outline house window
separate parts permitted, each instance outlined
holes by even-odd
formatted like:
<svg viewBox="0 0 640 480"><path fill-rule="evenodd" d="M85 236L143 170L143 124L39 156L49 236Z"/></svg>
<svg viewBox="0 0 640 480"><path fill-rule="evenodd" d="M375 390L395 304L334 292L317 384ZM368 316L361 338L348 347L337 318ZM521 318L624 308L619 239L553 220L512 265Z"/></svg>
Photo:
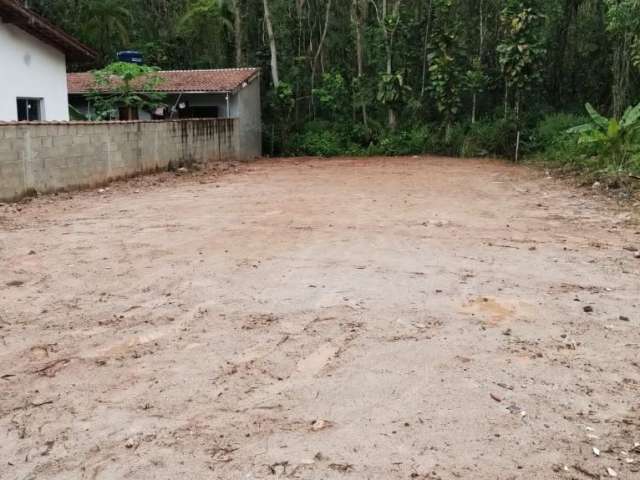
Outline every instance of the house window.
<svg viewBox="0 0 640 480"><path fill-rule="evenodd" d="M18 121L39 121L43 119L42 110L42 106L43 100L36 98L18 98L17 103Z"/></svg>

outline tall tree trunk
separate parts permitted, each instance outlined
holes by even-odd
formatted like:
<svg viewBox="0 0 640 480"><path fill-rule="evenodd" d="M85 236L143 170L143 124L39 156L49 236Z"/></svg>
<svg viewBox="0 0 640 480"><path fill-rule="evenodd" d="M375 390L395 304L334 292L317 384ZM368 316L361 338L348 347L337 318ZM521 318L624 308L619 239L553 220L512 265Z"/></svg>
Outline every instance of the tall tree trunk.
<svg viewBox="0 0 640 480"><path fill-rule="evenodd" d="M623 33L616 38L614 49L613 72L612 108L614 117L620 118L628 105L630 85L631 61L630 48L633 40L631 34L627 33Z"/></svg>
<svg viewBox="0 0 640 480"><path fill-rule="evenodd" d="M570 64L565 60L575 53L567 50L570 45L570 34L578 16L578 10L583 0L564 0L561 17L560 17L553 41L553 50L551 58L553 68L552 87L554 104L558 107L566 106L566 101L569 97L566 86L568 74L571 70Z"/></svg>
<svg viewBox="0 0 640 480"><path fill-rule="evenodd" d="M471 123L474 124L476 123L477 105L477 94L478 93L474 92L472 98L472 106Z"/></svg>
<svg viewBox="0 0 640 480"><path fill-rule="evenodd" d="M396 20L395 24L388 36L387 61L387 74L393 74L393 53L394 39L399 20L399 13L401 2L403 0L395 0L395 3L393 7L393 16ZM388 112L389 116L389 126L391 130L395 130L397 127L397 114L394 108L390 107ZM386 0L385 1L385 11L386 9Z"/></svg>
<svg viewBox="0 0 640 480"><path fill-rule="evenodd" d="M297 56L300 57L304 56L305 42L304 36L305 30L303 27L303 10L307 0L296 0L295 3L296 8L297 24ZM294 109L295 121L296 125L299 122L301 111L300 101L296 100ZM297 80L294 85L295 90L294 93L297 99L301 97L300 92L302 88Z"/></svg>
<svg viewBox="0 0 640 480"><path fill-rule="evenodd" d="M244 66L243 53L243 43L242 20L242 14L240 4L240 0L232 0L232 5L234 17L234 33L235 59L236 67L240 67Z"/></svg>
<svg viewBox="0 0 640 480"><path fill-rule="evenodd" d="M315 74L317 67L318 60L322 52L324 43L327 35L328 27L330 19L330 15L332 0L327 0L326 6L325 19L324 25L320 40L318 45L317 50L314 56L312 73Z"/></svg>
<svg viewBox="0 0 640 480"><path fill-rule="evenodd" d="M271 58L271 69L273 85L277 89L280 83L279 77L277 55L277 46L274 34L270 11L269 8L268 0L263 0L264 12L264 18L266 26L269 43Z"/></svg>
<svg viewBox="0 0 640 480"><path fill-rule="evenodd" d="M392 63L393 51L392 46L390 41L388 41L386 47L387 60L386 65L386 71L387 75L393 75L393 67ZM388 125L391 130L395 130L397 127L397 116L395 110L393 106L389 106L388 111Z"/></svg>
<svg viewBox="0 0 640 480"><path fill-rule="evenodd" d="M504 99L504 119L506 120L508 117L508 113L509 101L508 103L509 95L509 88L507 84L505 84Z"/></svg>
<svg viewBox="0 0 640 480"><path fill-rule="evenodd" d="M519 156L521 136L520 115L520 102L521 92L516 90L515 97L515 118L517 130L516 136L515 157L515 161L518 162L519 160Z"/></svg>
<svg viewBox="0 0 640 480"><path fill-rule="evenodd" d="M383 33L386 55L386 75L393 75L393 54L394 38L399 22L399 18L400 8L402 0L386 0L382 0L382 13L378 8L377 3L372 0L372 3L376 9L376 14ZM397 126L397 116L392 104L388 108L388 125L391 130L395 130ZM388 5L388 1L393 1L392 17L396 20L394 26L389 26L387 21Z"/></svg>
<svg viewBox="0 0 640 480"><path fill-rule="evenodd" d="M422 70L421 93L421 97L423 97L426 90L426 82L428 67L428 49L429 41L432 19L432 6L433 0L429 0L427 11L427 22L425 30L424 40L423 47Z"/></svg>
<svg viewBox="0 0 640 480"><path fill-rule="evenodd" d="M479 56L481 59L484 51L485 30L484 17L484 0L480 0L479 5L479 17L480 15L479 24Z"/></svg>
<svg viewBox="0 0 640 480"><path fill-rule="evenodd" d="M484 16L483 0L479 0L479 40L478 63L478 68L481 68L483 55L484 45L484 37L485 33ZM471 123L475 124L476 120L477 110L477 101L478 93L474 90L472 100L472 106Z"/></svg>
<svg viewBox="0 0 640 480"><path fill-rule="evenodd" d="M362 5L361 0L353 0L352 7L352 13L356 34L356 50L357 72L357 77L359 81L360 88L362 87L361 82L364 75L364 60L363 47L362 30L364 18L366 18L366 12L363 11L366 4ZM361 97L361 110L363 123L366 129L368 129L368 113L366 104Z"/></svg>
<svg viewBox="0 0 640 480"><path fill-rule="evenodd" d="M329 23L330 19L330 15L332 0L327 0L324 25L318 45L317 49L314 55L312 63L311 76L311 107L315 113L314 96L313 91L315 87L315 81L318 62L322 53L323 47L326 37Z"/></svg>

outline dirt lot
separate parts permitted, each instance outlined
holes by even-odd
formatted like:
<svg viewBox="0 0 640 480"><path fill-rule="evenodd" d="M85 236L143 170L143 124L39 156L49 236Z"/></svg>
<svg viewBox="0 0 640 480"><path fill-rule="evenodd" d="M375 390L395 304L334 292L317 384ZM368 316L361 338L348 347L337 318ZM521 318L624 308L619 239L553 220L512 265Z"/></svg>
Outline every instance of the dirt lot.
<svg viewBox="0 0 640 480"><path fill-rule="evenodd" d="M640 246L640 228L630 213L586 191L577 191L536 171L495 161L432 158L262 161L223 175L175 176L168 174L117 184L107 190L40 198L26 204L0 206L0 479L471 479L640 478L640 261L632 249Z"/></svg>

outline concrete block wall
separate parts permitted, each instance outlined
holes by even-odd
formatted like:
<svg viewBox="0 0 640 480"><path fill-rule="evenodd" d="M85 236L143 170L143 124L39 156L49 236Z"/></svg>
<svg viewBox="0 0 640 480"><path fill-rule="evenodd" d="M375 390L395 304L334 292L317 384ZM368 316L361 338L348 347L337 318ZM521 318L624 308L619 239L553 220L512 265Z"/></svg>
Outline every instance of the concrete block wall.
<svg viewBox="0 0 640 480"><path fill-rule="evenodd" d="M249 85L238 92L237 97L237 113L239 121L239 127L240 143L246 148L248 153L254 157L259 157L262 153L262 137L261 98L260 81L258 77L252 81Z"/></svg>
<svg viewBox="0 0 640 480"><path fill-rule="evenodd" d="M251 158L253 154L241 145L237 119L204 119L196 120L117 122L6 123L0 123L0 201L14 200L34 191L43 193L102 184L113 179L164 169L172 165L176 166L234 159Z"/></svg>

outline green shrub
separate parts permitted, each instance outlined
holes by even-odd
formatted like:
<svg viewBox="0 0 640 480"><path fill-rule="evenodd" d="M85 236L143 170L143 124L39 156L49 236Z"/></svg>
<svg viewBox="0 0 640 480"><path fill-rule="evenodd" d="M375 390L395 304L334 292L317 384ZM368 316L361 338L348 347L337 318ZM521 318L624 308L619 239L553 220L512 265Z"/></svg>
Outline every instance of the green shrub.
<svg viewBox="0 0 640 480"><path fill-rule="evenodd" d="M322 121L314 121L306 123L302 130L293 135L286 148L286 155L302 155L327 157L345 155L355 156L365 154L365 146L369 143L370 133L361 125Z"/></svg>
<svg viewBox="0 0 640 480"><path fill-rule="evenodd" d="M568 170L582 172L591 179L600 179L624 177L627 173L636 174L640 173L640 147L637 143L638 139L633 130L630 120L622 124L631 129L631 133L624 137L619 124L615 119L606 119L589 107L591 118L565 114L557 114L549 115L539 122L535 131L534 140L539 153L535 158L547 164Z"/></svg>
<svg viewBox="0 0 640 480"><path fill-rule="evenodd" d="M459 156L463 148L465 135L467 130L467 125L462 123L452 124L449 133L449 138L447 141L446 125L441 125L433 129L434 134L427 153L438 154L436 155Z"/></svg>
<svg viewBox="0 0 640 480"><path fill-rule="evenodd" d="M346 83L343 76L338 72L331 72L322 74L319 87L313 89L313 94L317 101L319 113L331 116L344 116L348 112L351 101L349 97Z"/></svg>
<svg viewBox="0 0 640 480"><path fill-rule="evenodd" d="M629 164L629 172L636 177L640 177L640 152L639 154L635 154L632 158Z"/></svg>
<svg viewBox="0 0 640 480"><path fill-rule="evenodd" d="M589 155L582 146L579 145L576 139L566 134L559 134L555 139L547 144L540 152L538 156L542 158L547 162L553 165L560 166L565 166L573 168L589 163Z"/></svg>
<svg viewBox="0 0 640 480"><path fill-rule="evenodd" d="M342 123L334 123L322 121L308 122L302 131L294 135L286 150L287 154L298 155L326 156L349 155L381 155L396 156L426 154L472 157L477 156L486 156L513 157L516 134L515 125L511 121L499 120L478 122L472 125L465 123L452 124L449 135L449 141L445 140L445 126L438 124L425 124L415 127L401 128L394 131L374 127L367 129L360 124ZM523 152L527 143L523 141Z"/></svg>
<svg viewBox="0 0 640 480"><path fill-rule="evenodd" d="M395 132L387 132L378 138L368 149L368 153L372 155L386 155L393 156L412 155L426 153L430 150L431 142L433 135L429 127L427 125L411 129L394 131Z"/></svg>
<svg viewBox="0 0 640 480"><path fill-rule="evenodd" d="M601 160L603 167L612 172L621 172L627 170L633 160L640 152L640 104L627 109L621 119L615 118L608 118L601 115L588 103L586 109L590 116L588 122L570 129L568 133L577 136L579 144L588 148Z"/></svg>
<svg viewBox="0 0 640 480"><path fill-rule="evenodd" d="M445 127L440 123L422 123L418 126L407 125L392 132L373 122L366 129L361 123L319 121L307 122L301 131L293 134L284 151L288 155L335 156L384 155L395 156L429 154L468 157L487 157L514 158L518 126L511 120L498 118L482 120L474 123L460 122L451 126L449 141L445 141ZM567 114L551 114L534 123L539 116L522 122L520 156L534 154L548 162L563 166L595 168L599 158L585 146L578 145L576 138L568 133L568 129L584 121L583 117ZM637 165L640 160L636 158L632 164Z"/></svg>
<svg viewBox="0 0 640 480"><path fill-rule="evenodd" d="M293 149L295 154L300 155L322 156L325 157L336 156L344 154L345 146L340 135L335 131L328 129L308 129L294 138L293 143Z"/></svg>
<svg viewBox="0 0 640 480"><path fill-rule="evenodd" d="M464 157L491 156L496 156L506 158L513 158L515 154L515 145L517 137L517 127L515 123L509 120L501 119L477 122L469 126L462 143L459 154ZM523 137L526 138L526 131Z"/></svg>
<svg viewBox="0 0 640 480"><path fill-rule="evenodd" d="M379 125L375 124L371 125L367 128L361 123L354 123L350 122L341 124L337 127L344 139L348 139L348 142L359 147L362 153L364 149L373 142L382 129Z"/></svg>
<svg viewBox="0 0 640 480"><path fill-rule="evenodd" d="M569 129L585 121L584 117L563 113L553 113L545 116L537 124L530 136L531 151L535 154L532 159L539 160L552 166L574 169L580 165L588 162L588 157L585 151L573 136L568 133Z"/></svg>
<svg viewBox="0 0 640 480"><path fill-rule="evenodd" d="M554 113L546 116L537 124L533 141L538 150L543 150L568 136L568 130L571 128L586 122L588 120L583 116L579 116L571 114L561 113Z"/></svg>

